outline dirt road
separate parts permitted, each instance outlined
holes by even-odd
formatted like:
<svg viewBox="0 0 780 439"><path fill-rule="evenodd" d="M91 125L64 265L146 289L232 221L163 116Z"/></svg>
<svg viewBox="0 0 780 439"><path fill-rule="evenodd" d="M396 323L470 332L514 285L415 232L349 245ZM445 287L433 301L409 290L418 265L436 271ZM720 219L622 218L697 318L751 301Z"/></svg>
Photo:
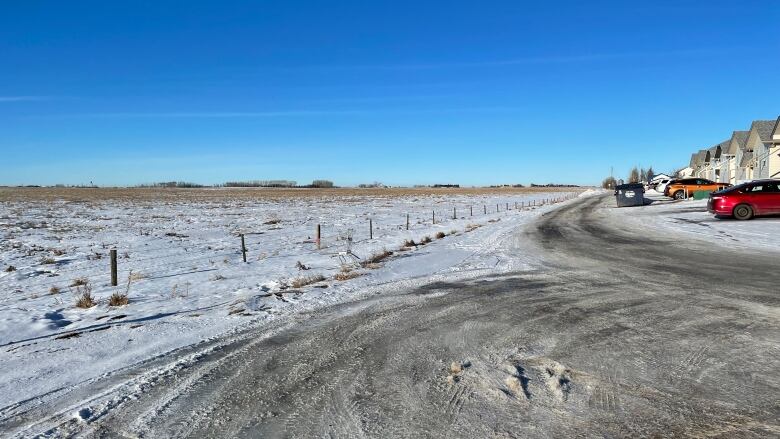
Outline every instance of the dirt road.
<svg viewBox="0 0 780 439"><path fill-rule="evenodd" d="M102 436L191 437L705 437L780 437L780 271L774 255L740 254L706 244L644 235L602 215L609 199L588 198L555 210L506 240L518 253L540 251L543 259L535 270L459 283L439 283L328 309L275 332L251 331L154 384L137 398L124 400L89 424L71 421L53 433Z"/></svg>

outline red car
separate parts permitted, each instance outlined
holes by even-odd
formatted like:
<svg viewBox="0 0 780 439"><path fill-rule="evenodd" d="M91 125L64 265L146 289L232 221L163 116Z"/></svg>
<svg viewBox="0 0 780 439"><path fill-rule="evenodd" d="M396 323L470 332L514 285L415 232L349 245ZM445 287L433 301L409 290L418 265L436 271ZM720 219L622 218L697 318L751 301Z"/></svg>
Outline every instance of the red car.
<svg viewBox="0 0 780 439"><path fill-rule="evenodd" d="M758 180L728 188L711 194L707 205L709 213L713 213L717 216L733 217L739 220L749 220L755 216L780 214L780 180Z"/></svg>

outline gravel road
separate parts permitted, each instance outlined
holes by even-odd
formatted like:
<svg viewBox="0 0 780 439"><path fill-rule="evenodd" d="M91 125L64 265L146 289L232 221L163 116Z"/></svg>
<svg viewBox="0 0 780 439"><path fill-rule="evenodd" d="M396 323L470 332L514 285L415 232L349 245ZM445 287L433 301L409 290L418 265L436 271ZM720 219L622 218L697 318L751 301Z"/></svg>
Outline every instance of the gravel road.
<svg viewBox="0 0 780 439"><path fill-rule="evenodd" d="M614 203L607 197L584 198L547 214L505 239L518 253L539 252L543 260L533 270L457 283L437 283L326 309L273 332L251 331L172 374L88 424L65 424L58 433L103 437L125 436L164 437L518 437L522 438L619 437L780 437L780 273L777 254L737 253L721 247L669 237L650 237L619 222L619 216L603 214Z"/></svg>

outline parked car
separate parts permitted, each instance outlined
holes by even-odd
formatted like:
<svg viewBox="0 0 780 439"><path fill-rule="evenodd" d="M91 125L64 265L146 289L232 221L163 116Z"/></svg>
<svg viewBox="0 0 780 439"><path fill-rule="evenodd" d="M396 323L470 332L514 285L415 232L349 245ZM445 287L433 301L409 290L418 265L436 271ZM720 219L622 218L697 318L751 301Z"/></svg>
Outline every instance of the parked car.
<svg viewBox="0 0 780 439"><path fill-rule="evenodd" d="M731 186L729 183L718 183L710 180L699 178L685 178L669 183L665 189L664 195L680 200L696 192L702 191L713 192L721 190Z"/></svg>
<svg viewBox="0 0 780 439"><path fill-rule="evenodd" d="M707 205L708 211L720 217L731 217L741 220L748 220L756 216L776 214L780 214L780 180L758 180L728 188L711 194Z"/></svg>
<svg viewBox="0 0 780 439"><path fill-rule="evenodd" d="M675 181L672 179L662 179L655 185L654 189L658 192L659 192L663 193L667 185L672 181Z"/></svg>

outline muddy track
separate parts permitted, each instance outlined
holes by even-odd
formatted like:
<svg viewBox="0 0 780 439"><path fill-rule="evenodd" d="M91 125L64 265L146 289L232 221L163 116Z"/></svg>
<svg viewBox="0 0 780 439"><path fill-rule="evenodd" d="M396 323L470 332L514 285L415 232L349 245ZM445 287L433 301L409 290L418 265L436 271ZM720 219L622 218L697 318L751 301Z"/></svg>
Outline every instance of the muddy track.
<svg viewBox="0 0 780 439"><path fill-rule="evenodd" d="M66 423L53 433L105 437L632 437L780 437L780 375L779 272L775 258L765 255L733 253L701 243L644 237L603 215L608 199L589 198L551 212L506 241L520 252L541 248L544 260L535 270L456 283L435 283L396 294L334 307L267 337L254 332L161 380L156 385L90 423Z"/></svg>

